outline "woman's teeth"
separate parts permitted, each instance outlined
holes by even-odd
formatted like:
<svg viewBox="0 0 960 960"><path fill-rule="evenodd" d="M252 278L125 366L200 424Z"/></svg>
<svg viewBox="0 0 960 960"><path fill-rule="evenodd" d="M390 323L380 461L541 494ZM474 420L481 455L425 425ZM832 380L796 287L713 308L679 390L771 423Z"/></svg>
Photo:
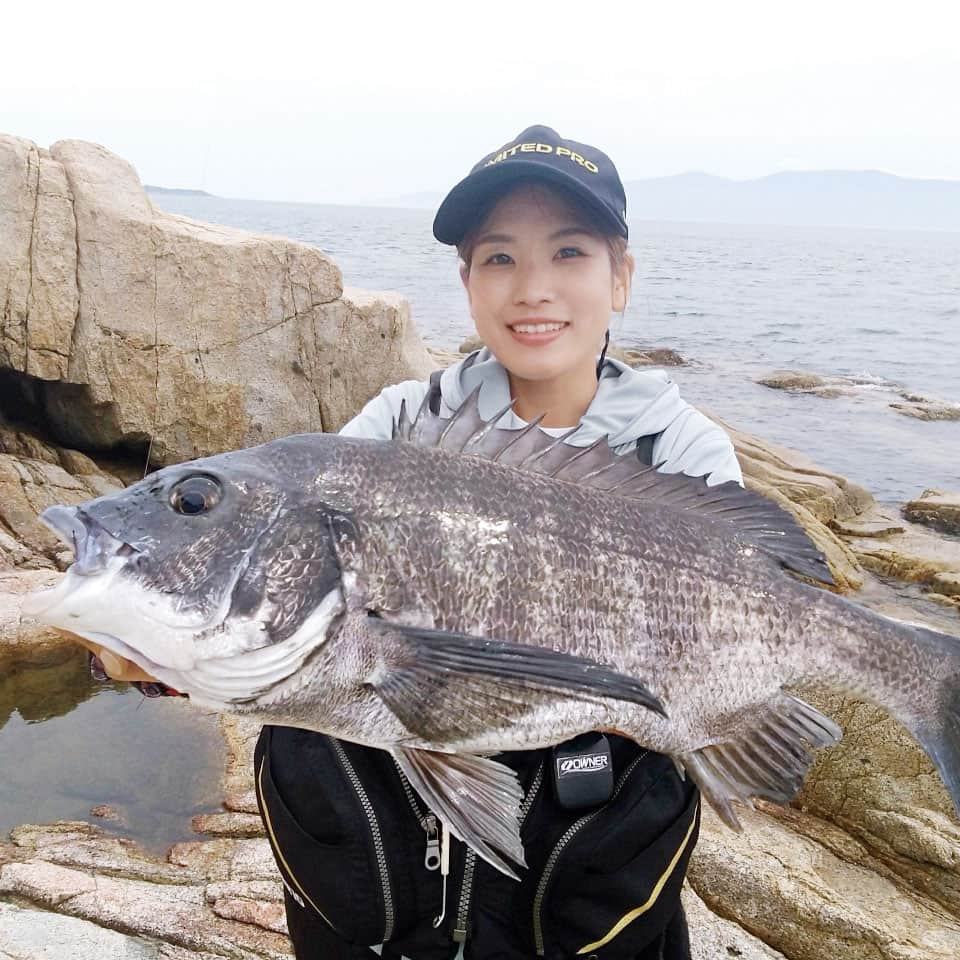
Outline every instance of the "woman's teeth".
<svg viewBox="0 0 960 960"><path fill-rule="evenodd" d="M512 325L511 329L518 333L533 334L558 331L567 325L564 323L556 322L554 323L518 324Z"/></svg>

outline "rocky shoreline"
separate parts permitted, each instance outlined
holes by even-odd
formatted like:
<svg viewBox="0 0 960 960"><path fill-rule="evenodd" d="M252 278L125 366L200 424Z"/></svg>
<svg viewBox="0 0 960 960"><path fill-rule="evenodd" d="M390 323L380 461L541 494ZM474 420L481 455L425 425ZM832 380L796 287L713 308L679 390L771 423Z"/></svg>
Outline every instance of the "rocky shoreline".
<svg viewBox="0 0 960 960"><path fill-rule="evenodd" d="M807 394L825 399L850 398L862 399L871 396L878 402L884 403L898 414L926 421L940 420L951 421L960 420L960 403L933 397L924 396L909 392L895 384L867 377L841 376L826 376L806 370L778 370L757 381L761 385L774 389Z"/></svg>
<svg viewBox="0 0 960 960"><path fill-rule="evenodd" d="M142 476L146 458L155 466L295 432L336 428L383 385L453 361L459 353L425 350L404 302L394 295L344 290L338 268L317 250L277 238L263 238L167 216L153 208L128 164L93 145L68 142L44 151L26 141L0 136L0 294L10 306L0 321L0 667L15 652L62 645L62 637L20 619L22 595L59 577L70 556L36 518L52 502L80 502ZM797 803L786 809L758 802L743 834L733 835L706 812L685 895L697 960L783 958L798 960L955 960L960 954L960 826L934 769L902 728L873 706L812 689L802 693L836 718L846 730L842 745L820 756ZM282 907L282 889L257 810L252 781L252 752L258 725L224 716L219 721L226 749L222 812L195 818L196 841L176 844L160 858L88 821L22 826L0 841L0 958L164 958L290 958ZM795 514L827 557L840 589L882 612L960 635L960 492L926 491L898 514L861 488L804 457L725 425L734 440L748 484ZM633 363L683 363L682 359L651 353L626 358Z"/></svg>

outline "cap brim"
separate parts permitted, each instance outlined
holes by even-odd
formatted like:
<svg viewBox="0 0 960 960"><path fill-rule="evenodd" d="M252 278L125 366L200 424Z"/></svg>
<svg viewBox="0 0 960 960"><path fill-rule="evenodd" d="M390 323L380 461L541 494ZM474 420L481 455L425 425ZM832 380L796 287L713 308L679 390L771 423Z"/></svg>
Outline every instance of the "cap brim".
<svg viewBox="0 0 960 960"><path fill-rule="evenodd" d="M619 235L626 236L621 218L576 178L548 163L531 158L520 163L503 162L494 164L472 173L452 188L439 207L433 221L433 234L440 243L457 246L475 222L491 195L503 193L508 186L524 181L543 181L559 185L567 189L593 211Z"/></svg>

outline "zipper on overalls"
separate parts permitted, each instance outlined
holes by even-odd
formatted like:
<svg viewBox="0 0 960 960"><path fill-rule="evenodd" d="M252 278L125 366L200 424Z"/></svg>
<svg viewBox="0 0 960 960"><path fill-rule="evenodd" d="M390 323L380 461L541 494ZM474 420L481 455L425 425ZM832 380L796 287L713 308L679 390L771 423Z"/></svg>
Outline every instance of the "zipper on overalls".
<svg viewBox="0 0 960 960"><path fill-rule="evenodd" d="M384 932L382 941L386 942L392 935L395 922L395 912L387 860L381 832L374 808L349 757L340 742L334 738L328 738L360 802L366 816L373 841L376 860L381 883L384 908Z"/></svg>
<svg viewBox="0 0 960 960"><path fill-rule="evenodd" d="M533 926L536 954L541 957L545 955L545 942L542 918L543 903L553 872L562 853L577 834L615 799L631 774L646 754L645 750L630 762L619 778L609 800L602 806L578 819L563 834L551 852L545 866L536 890L533 906Z"/></svg>
<svg viewBox="0 0 960 960"><path fill-rule="evenodd" d="M424 867L431 872L440 869L440 848L441 844L439 820L431 811L424 812L408 780L398 764L397 770L408 803L426 835L426 845L424 861Z"/></svg>

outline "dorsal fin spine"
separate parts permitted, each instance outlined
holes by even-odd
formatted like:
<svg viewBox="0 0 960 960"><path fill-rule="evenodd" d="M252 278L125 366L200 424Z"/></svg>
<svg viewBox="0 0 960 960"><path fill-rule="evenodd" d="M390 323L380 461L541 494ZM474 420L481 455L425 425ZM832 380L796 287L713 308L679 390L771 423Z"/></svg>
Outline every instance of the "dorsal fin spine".
<svg viewBox="0 0 960 960"><path fill-rule="evenodd" d="M506 443L491 459L495 462L499 461L502 456L513 446L523 438L537 428L546 415L541 414L522 429L515 431L517 435Z"/></svg>
<svg viewBox="0 0 960 960"><path fill-rule="evenodd" d="M478 401L480 389L481 389L479 384L457 409L449 419L446 426L441 433L437 445L442 448L444 447L444 442L454 427L474 409L479 409Z"/></svg>
<svg viewBox="0 0 960 960"><path fill-rule="evenodd" d="M490 432L496 428L496 425L504 415L512 409L515 401L511 400L508 404L499 411L488 421L483 424L468 440L464 447L465 452L468 447L478 445Z"/></svg>
<svg viewBox="0 0 960 960"><path fill-rule="evenodd" d="M533 452L518 465L522 468L532 468L535 463L542 458L565 442L567 438L571 436L579 430L579 426L573 428L562 435L557 437L541 450Z"/></svg>
<svg viewBox="0 0 960 960"><path fill-rule="evenodd" d="M418 431L422 423L425 414L428 410L429 406L430 395L428 391L425 395L411 424L409 435L409 439L415 439Z"/></svg>

